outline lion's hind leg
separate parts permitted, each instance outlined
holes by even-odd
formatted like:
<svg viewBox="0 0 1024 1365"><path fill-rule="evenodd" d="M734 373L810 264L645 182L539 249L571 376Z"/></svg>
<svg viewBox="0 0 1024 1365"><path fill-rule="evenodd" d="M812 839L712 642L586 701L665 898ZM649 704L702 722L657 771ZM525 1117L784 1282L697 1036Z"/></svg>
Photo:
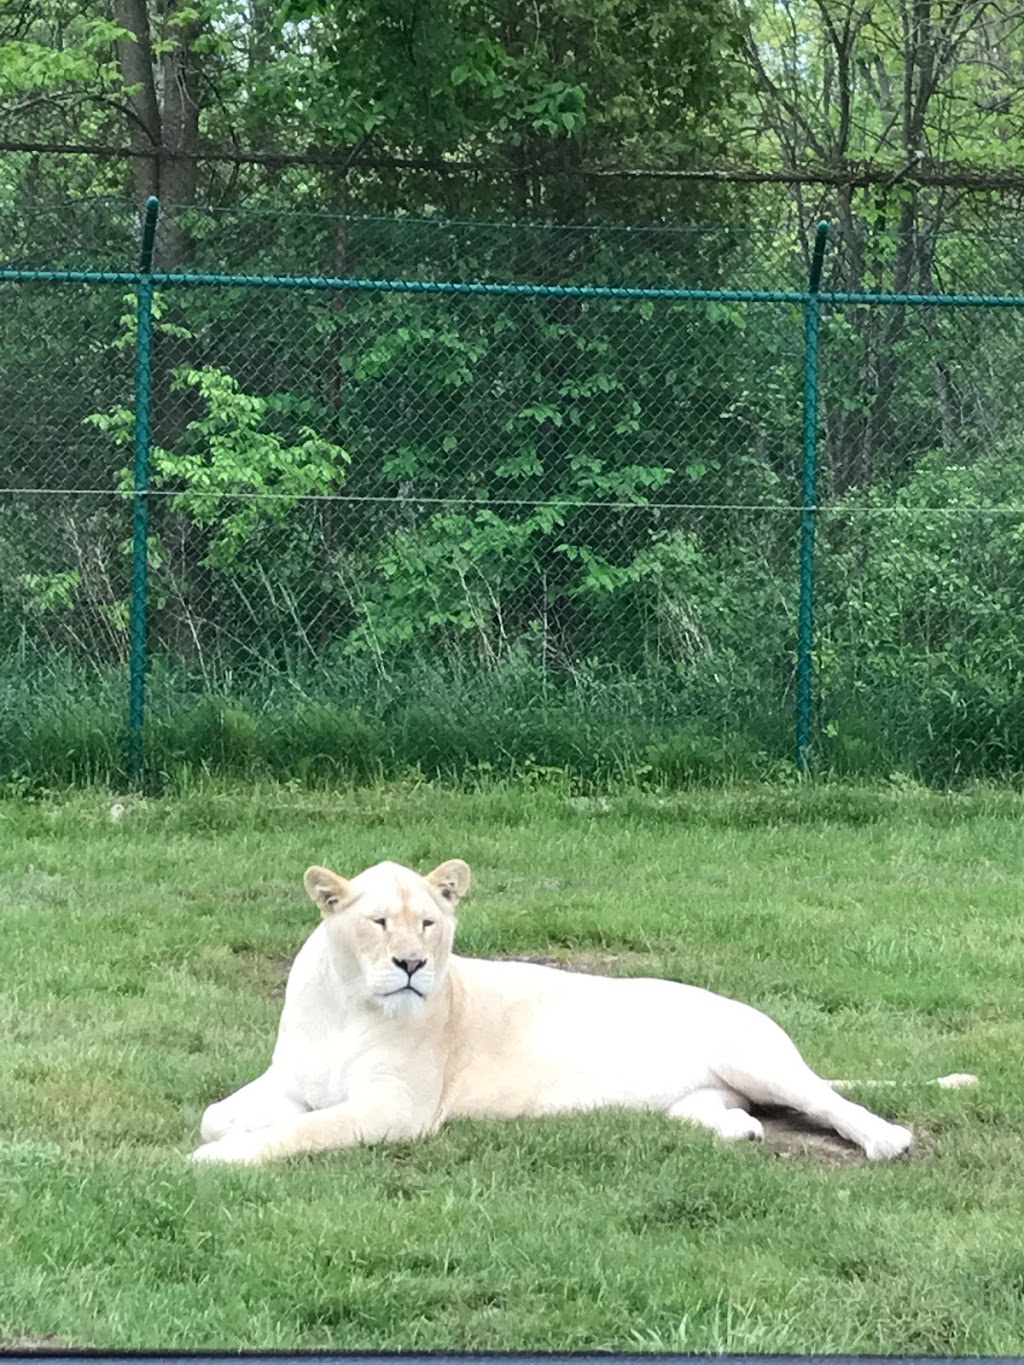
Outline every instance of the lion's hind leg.
<svg viewBox="0 0 1024 1365"><path fill-rule="evenodd" d="M755 1104L790 1108L802 1114L819 1126L833 1130L863 1149L869 1160L887 1160L903 1155L911 1145L914 1136L907 1128L890 1122L840 1095L804 1062L794 1045L787 1039L790 1047L769 1057L760 1056L758 1066L732 1065L718 1068L722 1079Z"/></svg>
<svg viewBox="0 0 1024 1365"><path fill-rule="evenodd" d="M739 1094L729 1089L708 1087L694 1092L671 1105L667 1112L669 1117L693 1123L710 1130L720 1137L728 1140L759 1139L763 1137L763 1125L743 1107L744 1101Z"/></svg>

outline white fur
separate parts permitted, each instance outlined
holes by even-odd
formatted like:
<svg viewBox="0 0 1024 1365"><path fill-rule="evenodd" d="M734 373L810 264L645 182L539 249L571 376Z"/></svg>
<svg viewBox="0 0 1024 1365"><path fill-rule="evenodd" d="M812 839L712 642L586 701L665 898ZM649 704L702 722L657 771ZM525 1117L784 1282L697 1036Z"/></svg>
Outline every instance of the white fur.
<svg viewBox="0 0 1024 1365"><path fill-rule="evenodd" d="M451 953L458 899L469 889L469 868L456 859L424 877L392 863L379 864L349 882L320 867L307 871L306 886L325 916L294 959L271 1066L261 1077L205 1111L197 1161L255 1163L288 1155L428 1134L450 1119L531 1116L608 1107L654 1110L702 1126L725 1138L761 1137L761 1123L748 1112L750 1104L786 1105L857 1144L871 1160L898 1157L911 1146L912 1133L845 1099L806 1065L792 1041L774 1021L750 1006L695 987L657 979L615 979L570 973L534 964L462 958Z"/></svg>

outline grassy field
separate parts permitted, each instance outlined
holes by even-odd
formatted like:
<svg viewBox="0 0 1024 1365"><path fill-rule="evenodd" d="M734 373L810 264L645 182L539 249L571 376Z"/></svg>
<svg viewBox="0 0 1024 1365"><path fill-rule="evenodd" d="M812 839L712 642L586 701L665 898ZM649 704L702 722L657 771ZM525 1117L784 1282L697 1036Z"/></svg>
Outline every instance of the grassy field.
<svg viewBox="0 0 1024 1365"><path fill-rule="evenodd" d="M102 794L0 804L0 1012L0 1346L43 1343L108 1348L565 1349L1010 1353L1024 1348L1024 1110L1021 966L1024 955L1024 798L992 791L955 796L828 787L580 800L549 790L455 794L424 788L325 794L200 790L130 806L117 825ZM362 1150L253 1170L197 1169L188 1162L202 1108L262 1070L270 1054L287 963L315 922L300 882L306 865L321 861L348 875L386 856L424 869L454 855L471 862L477 889L462 911L459 946L464 953L542 956L614 973L672 975L750 1000L780 1020L823 1074L895 1080L895 1086L857 1096L916 1130L911 1159L884 1167L798 1147L727 1145L661 1117L611 1114L512 1124L457 1124L423 1143ZM926 1081L954 1069L980 1074L976 1091L943 1092Z"/></svg>

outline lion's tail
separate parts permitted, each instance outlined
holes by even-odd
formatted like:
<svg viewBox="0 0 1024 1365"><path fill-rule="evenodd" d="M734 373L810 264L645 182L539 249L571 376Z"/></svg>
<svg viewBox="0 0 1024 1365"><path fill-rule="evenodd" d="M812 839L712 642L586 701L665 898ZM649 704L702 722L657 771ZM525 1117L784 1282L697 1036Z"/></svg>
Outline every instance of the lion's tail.
<svg viewBox="0 0 1024 1365"><path fill-rule="evenodd" d="M968 1073L953 1073L927 1082L943 1088L954 1089L971 1087L979 1083L978 1076ZM838 1091L850 1088L870 1087L872 1088L893 1086L899 1083L893 1080L876 1079L874 1080L831 1080L827 1083Z"/></svg>

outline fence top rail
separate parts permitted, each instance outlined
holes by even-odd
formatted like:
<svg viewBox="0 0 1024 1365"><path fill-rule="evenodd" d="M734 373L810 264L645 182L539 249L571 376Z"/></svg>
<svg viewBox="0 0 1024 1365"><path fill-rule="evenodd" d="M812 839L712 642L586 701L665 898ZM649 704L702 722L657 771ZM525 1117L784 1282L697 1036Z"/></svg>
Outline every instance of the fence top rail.
<svg viewBox="0 0 1024 1365"><path fill-rule="evenodd" d="M518 284L400 279L394 280L358 278L279 275L230 275L210 273L175 273L155 271L146 275L135 271L34 270L1 269L0 282L27 282L137 285L144 279L159 287L191 288L217 286L222 287L295 289L328 292L357 292L522 297L630 300L689 300L801 303L809 296L804 291L696 289L649 286L605 286Z"/></svg>
<svg viewBox="0 0 1024 1365"><path fill-rule="evenodd" d="M605 286L484 283L403 279L389 280L343 277L276 275L187 274L156 271L103 271L0 268L0 283L76 283L90 285L119 285L138 287L143 281L158 287L192 288L203 287L273 288L334 292L353 292L626 300L659 300L805 304L813 299L823 305L867 305L1000 308L1024 308L1024 295L935 293L931 294L793 290L700 289L646 286Z"/></svg>

